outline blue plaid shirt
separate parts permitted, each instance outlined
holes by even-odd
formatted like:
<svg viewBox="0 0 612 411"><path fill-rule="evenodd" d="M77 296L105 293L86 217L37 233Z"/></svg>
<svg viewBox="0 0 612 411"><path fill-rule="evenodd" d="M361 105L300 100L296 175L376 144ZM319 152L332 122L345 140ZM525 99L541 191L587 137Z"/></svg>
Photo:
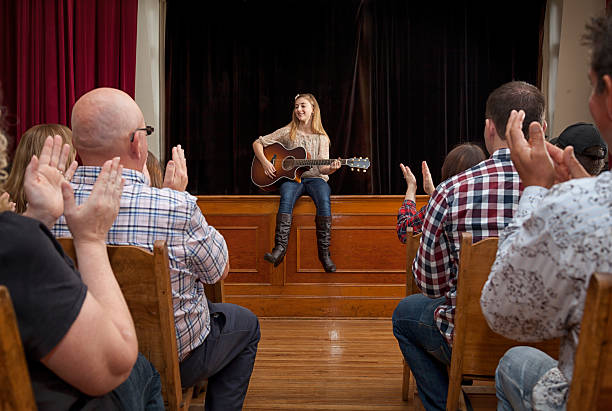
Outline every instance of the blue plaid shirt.
<svg viewBox="0 0 612 411"><path fill-rule="evenodd" d="M114 245L131 245L153 250L154 240L166 240L168 244L172 293L179 360L181 361L193 350L202 344L210 330L210 317L206 298L204 292L203 283L213 284L219 280L228 261L228 250L223 236L207 223L198 206L195 197L185 192L180 192L166 188L160 189L147 186L144 174L130 169L123 169L123 176L126 182L123 190L119 214L107 236L107 243ZM101 167L80 166L70 182L74 189L77 204L82 204L90 194ZM62 215L51 231L57 237L71 237L65 219Z"/></svg>

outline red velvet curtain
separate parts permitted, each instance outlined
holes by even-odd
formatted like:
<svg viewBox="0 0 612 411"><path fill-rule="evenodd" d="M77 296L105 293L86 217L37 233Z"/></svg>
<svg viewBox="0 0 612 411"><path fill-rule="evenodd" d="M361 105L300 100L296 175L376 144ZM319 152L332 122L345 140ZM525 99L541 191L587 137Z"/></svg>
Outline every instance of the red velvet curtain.
<svg viewBox="0 0 612 411"><path fill-rule="evenodd" d="M0 0L1 23L0 60L0 79L4 93L4 105L11 123L8 131L18 140L23 132L33 125L41 123L58 123L70 126L70 117L72 106L81 95L94 88L105 86L121 89L133 97L135 88L136 43L138 0L19 0Z"/></svg>

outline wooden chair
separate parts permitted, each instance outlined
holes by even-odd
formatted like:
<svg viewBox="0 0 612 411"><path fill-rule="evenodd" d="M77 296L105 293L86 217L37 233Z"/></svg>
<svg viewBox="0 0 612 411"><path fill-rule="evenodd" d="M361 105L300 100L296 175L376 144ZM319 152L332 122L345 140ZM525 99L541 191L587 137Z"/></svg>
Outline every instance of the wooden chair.
<svg viewBox="0 0 612 411"><path fill-rule="evenodd" d="M505 338L490 329L482 313L480 305L480 297L482 289L488 277L496 255L498 238L489 238L472 245L472 233L462 233L460 254L459 271L457 285L457 299L454 337L449 378L449 385L446 410L453 411L460 407L462 381L467 380L494 381L495 370L501 357L511 347L526 344ZM553 357L558 359L559 340L555 339L536 344L528 344L544 351ZM494 393L494 385L476 387L472 392L483 394Z"/></svg>
<svg viewBox="0 0 612 411"><path fill-rule="evenodd" d="M609 409L612 402L612 343L612 273L594 273L590 280L587 293L578 346L576 351L573 375L567 406L568 411Z"/></svg>
<svg viewBox="0 0 612 411"><path fill-rule="evenodd" d="M412 265L413 261L416 256L419 246L422 233L419 233L413 236L413 230L409 227L406 234L406 296L418 293L421 293L415 282L412 270ZM403 401L408 401L411 396L414 398L416 394L416 383L412 374L409 366L402 357L403 368L402 397Z"/></svg>
<svg viewBox="0 0 612 411"><path fill-rule="evenodd" d="M37 408L32 388L31 382L15 314L10 296L7 288L0 285L0 403L0 410L36 410Z"/></svg>
<svg viewBox="0 0 612 411"><path fill-rule="evenodd" d="M183 390L181 386L171 289L168 253L165 241L155 241L153 253L135 246L107 246L110 264L127 303L133 318L138 338L139 350L155 367L160 374L162 385L162 395L169 410L188 410L194 391L194 386ZM58 240L68 255L78 264L72 238L62 238ZM215 298L222 299L222 283L212 287Z"/></svg>

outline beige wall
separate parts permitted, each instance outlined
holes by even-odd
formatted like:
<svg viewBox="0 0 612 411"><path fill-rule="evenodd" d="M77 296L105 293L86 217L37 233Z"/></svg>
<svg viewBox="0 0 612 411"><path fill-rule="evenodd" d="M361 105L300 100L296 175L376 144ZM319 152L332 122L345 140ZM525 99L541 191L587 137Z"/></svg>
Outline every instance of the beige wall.
<svg viewBox="0 0 612 411"><path fill-rule="evenodd" d="M581 38L585 30L585 24L591 17L603 14L605 9L605 0L549 0L545 25L545 35L543 47L543 91L547 97L549 107L547 119L549 126L547 133L551 138L557 136L568 125L581 121L593 123L588 107L588 100L591 90L587 76L589 67L588 49L581 44Z"/></svg>
<svg viewBox="0 0 612 411"><path fill-rule="evenodd" d="M163 78L159 73L163 73L163 35L164 31L160 29L160 17L162 8L165 7L165 1L157 0L139 0L138 9L138 19L135 100L143 112L146 124L154 126L155 131L149 138L149 149L160 159L160 154L164 151L162 146L163 142L162 102Z"/></svg>

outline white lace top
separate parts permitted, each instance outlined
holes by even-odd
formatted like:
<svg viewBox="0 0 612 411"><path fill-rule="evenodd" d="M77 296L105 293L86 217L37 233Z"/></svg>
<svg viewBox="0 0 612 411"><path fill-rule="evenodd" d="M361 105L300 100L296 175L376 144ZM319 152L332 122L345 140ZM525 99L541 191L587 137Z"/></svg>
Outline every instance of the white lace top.
<svg viewBox="0 0 612 411"><path fill-rule="evenodd" d="M612 271L612 173L606 172L597 177L579 179L556 185L549 190L541 187L530 186L525 189L513 220L500 235L496 259L481 295L481 308L491 328L506 337L522 341L537 341L561 337L559 366L547 372L534 388L532 395L533 408L537 410L565 409L569 385L571 381L587 286L593 271L608 272Z"/></svg>
<svg viewBox="0 0 612 411"><path fill-rule="evenodd" d="M267 135L259 137L261 144L265 147L276 142L283 144L288 150L298 147L303 147L309 154L312 159L329 159L329 139L326 135L312 134L308 134L301 131L297 130L295 141L291 141L289 136L290 128L288 125ZM313 166L302 174L301 178L307 178L318 177L328 182L329 176L320 172L319 166Z"/></svg>

